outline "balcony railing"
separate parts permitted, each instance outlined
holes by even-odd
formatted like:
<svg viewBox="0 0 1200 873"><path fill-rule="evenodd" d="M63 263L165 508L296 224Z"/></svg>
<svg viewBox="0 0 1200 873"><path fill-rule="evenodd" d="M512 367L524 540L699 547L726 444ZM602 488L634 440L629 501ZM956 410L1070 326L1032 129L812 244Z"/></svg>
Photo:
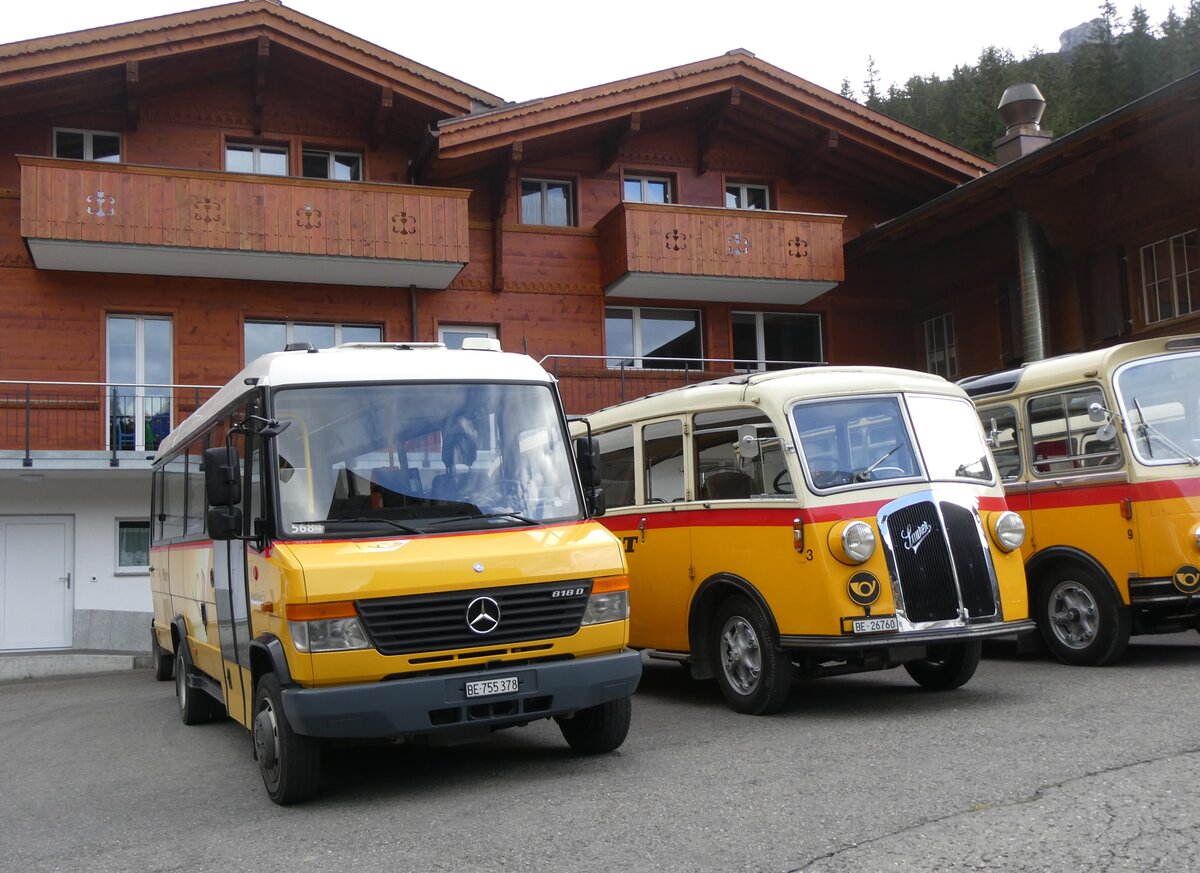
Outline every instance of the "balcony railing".
<svg viewBox="0 0 1200 873"><path fill-rule="evenodd" d="M776 370L824 365L824 361L754 361L734 359L690 359L655 357L645 357L634 360L599 356L547 355L540 360L541 365L557 377L565 411L571 415L584 415L605 407L669 389L751 371Z"/></svg>
<svg viewBox="0 0 1200 873"><path fill-rule="evenodd" d="M216 386L62 382L28 382L0 381L0 451L20 454L23 467L35 466L34 454L108 453L111 466L117 466L124 452L153 454L172 428L193 412L217 390Z"/></svg>
<svg viewBox="0 0 1200 873"><path fill-rule="evenodd" d="M21 231L39 268L398 287L445 288L469 260L467 190L375 183L347 182L21 156Z"/></svg>
<svg viewBox="0 0 1200 873"><path fill-rule="evenodd" d="M842 225L845 216L622 202L598 222L601 282L610 296L789 304L804 304L844 280Z"/></svg>

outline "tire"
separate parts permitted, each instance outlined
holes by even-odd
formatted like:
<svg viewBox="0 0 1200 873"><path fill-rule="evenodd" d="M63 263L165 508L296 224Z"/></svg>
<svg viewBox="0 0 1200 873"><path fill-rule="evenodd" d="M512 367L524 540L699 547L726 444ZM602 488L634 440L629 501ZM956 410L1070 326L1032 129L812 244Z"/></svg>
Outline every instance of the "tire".
<svg viewBox="0 0 1200 873"><path fill-rule="evenodd" d="M972 678L980 662L982 651L982 641L977 640L929 647L926 658L904 664L905 669L918 684L927 689L941 691L956 689L964 685Z"/></svg>
<svg viewBox="0 0 1200 873"><path fill-rule="evenodd" d="M159 681L168 681L172 679L174 674L174 655L162 648L158 640L157 635L152 624L151 636L152 642L151 652L153 661L155 679Z"/></svg>
<svg viewBox="0 0 1200 873"><path fill-rule="evenodd" d="M268 795L278 805L288 805L309 799L317 794L320 776L321 748L319 739L296 734L288 721L282 703L282 695L279 681L273 672L261 677L255 690L252 727L255 759L259 766Z"/></svg>
<svg viewBox="0 0 1200 873"><path fill-rule="evenodd" d="M198 725L224 716L224 707L204 691L189 687L186 680L189 673L182 650L184 643L182 643L174 659L174 673L176 692L182 722L186 725Z"/></svg>
<svg viewBox="0 0 1200 873"><path fill-rule="evenodd" d="M786 653L776 645L766 619L758 607L744 597L733 597L720 604L711 627L714 635L713 646L717 661L716 678L722 693L733 709L746 714L763 715L780 711L787 702L792 680L792 664Z"/></svg>
<svg viewBox="0 0 1200 873"><path fill-rule="evenodd" d="M583 754L598 754L611 752L619 747L625 740L630 727L632 707L631 697L624 697L576 712L572 717L559 720L559 728L565 740L574 751Z"/></svg>
<svg viewBox="0 0 1200 873"><path fill-rule="evenodd" d="M1111 585L1091 571L1079 566L1067 566L1052 571L1043 578L1037 589L1036 620L1044 640L1054 656L1063 663L1080 666L1099 666L1110 663L1122 655L1128 644L1130 633L1130 611L1124 609Z"/></svg>

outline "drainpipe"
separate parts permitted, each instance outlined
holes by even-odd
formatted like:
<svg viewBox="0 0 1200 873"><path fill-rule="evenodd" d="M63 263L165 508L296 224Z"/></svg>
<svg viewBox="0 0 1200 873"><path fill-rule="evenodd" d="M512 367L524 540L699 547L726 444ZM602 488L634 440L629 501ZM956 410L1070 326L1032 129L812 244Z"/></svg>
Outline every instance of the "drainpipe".
<svg viewBox="0 0 1200 873"><path fill-rule="evenodd" d="M418 342L417 307L417 293L415 285L410 285L411 328L411 341Z"/></svg>
<svg viewBox="0 0 1200 873"><path fill-rule="evenodd" d="M1022 210L1014 210L1013 219L1018 251L1022 334L1022 361L1027 363L1044 359L1046 354L1042 254L1036 230L1027 213Z"/></svg>

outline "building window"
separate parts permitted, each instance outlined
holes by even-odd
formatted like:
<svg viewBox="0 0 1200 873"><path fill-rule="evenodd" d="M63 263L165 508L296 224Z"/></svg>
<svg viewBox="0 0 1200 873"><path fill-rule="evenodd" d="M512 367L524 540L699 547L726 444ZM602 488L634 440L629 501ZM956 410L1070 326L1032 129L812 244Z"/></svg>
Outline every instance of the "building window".
<svg viewBox="0 0 1200 873"><path fill-rule="evenodd" d="M133 451L154 450L171 429L172 341L170 319L160 317L112 315L107 318L106 345L108 386L106 396L108 419L107 448Z"/></svg>
<svg viewBox="0 0 1200 873"><path fill-rule="evenodd" d="M821 327L820 316L815 314L797 314L766 312L733 312L732 319L733 355L738 370L779 370L802 364L818 364L823 362Z"/></svg>
<svg viewBox="0 0 1200 873"><path fill-rule="evenodd" d="M288 150L284 147L228 143L225 150L225 169L230 172L251 173L266 175L284 176L288 175Z"/></svg>
<svg viewBox="0 0 1200 873"><path fill-rule="evenodd" d="M734 183L726 185L725 204L726 208L766 210L770 208L769 188L763 185Z"/></svg>
<svg viewBox="0 0 1200 873"><path fill-rule="evenodd" d="M117 556L115 572L119 574L149 573L149 554L150 526L148 520L123 520L117 519Z"/></svg>
<svg viewBox="0 0 1200 873"><path fill-rule="evenodd" d="M54 133L54 157L109 162L120 162L120 134L86 130L55 128Z"/></svg>
<svg viewBox="0 0 1200 873"><path fill-rule="evenodd" d="M473 338L497 338L497 329L493 326L467 325L440 325L438 329L438 339L449 349L462 349L464 339Z"/></svg>
<svg viewBox="0 0 1200 873"><path fill-rule="evenodd" d="M302 153L302 172L304 177L345 181L361 181L363 177L362 172L362 155L357 153L310 149L305 148Z"/></svg>
<svg viewBox="0 0 1200 873"><path fill-rule="evenodd" d="M672 202L671 193L671 182L669 178L640 175L625 175L623 182L623 200L629 202L668 204Z"/></svg>
<svg viewBox="0 0 1200 873"><path fill-rule="evenodd" d="M1200 257L1197 250L1197 230L1192 230L1140 248L1145 322L1150 324L1183 316L1200 309Z"/></svg>
<svg viewBox="0 0 1200 873"><path fill-rule="evenodd" d="M957 374L954 327L952 314L947 313L925 321L925 341L927 357L927 371L953 380Z"/></svg>
<svg viewBox="0 0 1200 873"><path fill-rule="evenodd" d="M370 325L352 325L336 323L318 323L247 321L244 327L245 364L262 355L273 352L283 351L288 344L309 342L316 348L328 348L347 343L382 341L382 327Z"/></svg>
<svg viewBox="0 0 1200 873"><path fill-rule="evenodd" d="M572 183L564 181L525 179L521 180L521 220L523 224L558 226L574 226L574 213Z"/></svg>
<svg viewBox="0 0 1200 873"><path fill-rule="evenodd" d="M608 368L631 367L657 369L700 369L700 364L688 364L692 361L701 362L703 354L700 313L694 310L627 307L607 307L605 315L605 342Z"/></svg>

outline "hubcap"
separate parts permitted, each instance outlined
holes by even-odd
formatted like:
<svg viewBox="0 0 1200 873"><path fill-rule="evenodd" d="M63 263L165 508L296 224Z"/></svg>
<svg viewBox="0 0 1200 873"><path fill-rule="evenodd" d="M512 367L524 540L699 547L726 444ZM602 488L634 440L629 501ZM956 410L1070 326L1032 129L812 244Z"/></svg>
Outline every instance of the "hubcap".
<svg viewBox="0 0 1200 873"><path fill-rule="evenodd" d="M1074 581L1065 581L1054 587L1049 599L1049 613L1050 625L1058 641L1069 648L1079 650L1087 648L1095 639L1099 624L1098 608L1095 600L1087 588Z"/></svg>
<svg viewBox="0 0 1200 873"><path fill-rule="evenodd" d="M254 734L255 756L262 768L267 771L274 770L278 760L278 735L273 710L268 702L258 714L254 721Z"/></svg>
<svg viewBox="0 0 1200 873"><path fill-rule="evenodd" d="M720 638L720 655L723 672L729 686L741 695L751 695L756 689L761 678L762 660L759 640L753 628L745 618L740 616L732 616L724 624Z"/></svg>

